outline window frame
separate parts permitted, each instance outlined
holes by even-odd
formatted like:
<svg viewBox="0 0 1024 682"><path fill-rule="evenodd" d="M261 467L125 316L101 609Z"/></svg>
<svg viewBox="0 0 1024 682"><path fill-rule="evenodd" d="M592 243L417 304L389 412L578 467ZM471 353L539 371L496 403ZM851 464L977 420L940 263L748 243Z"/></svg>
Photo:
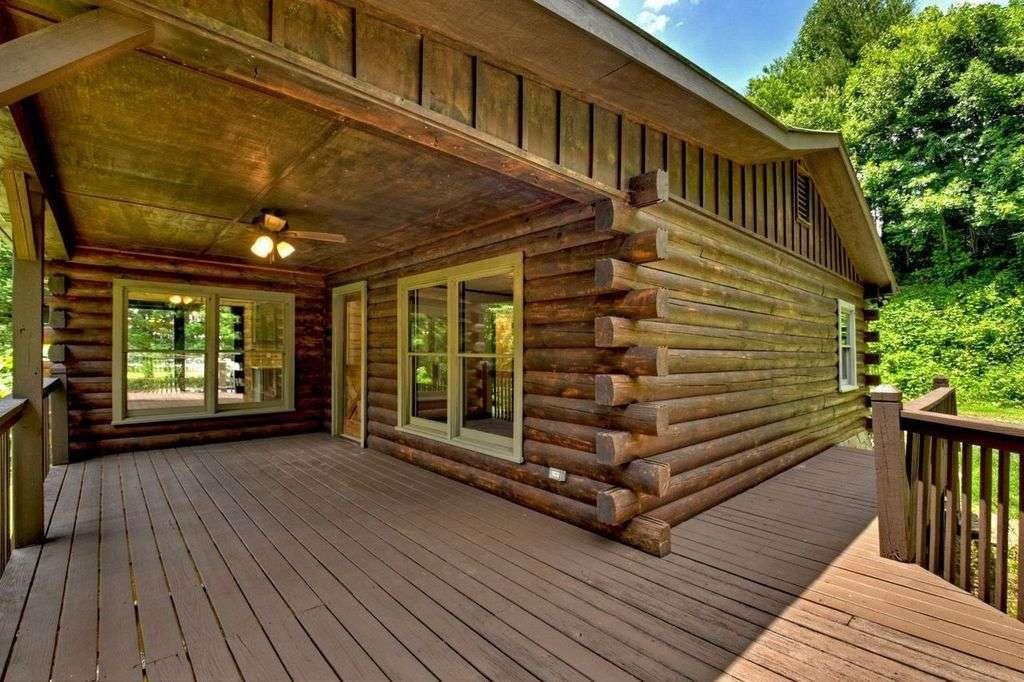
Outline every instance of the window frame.
<svg viewBox="0 0 1024 682"><path fill-rule="evenodd" d="M838 362L837 377L840 392L848 392L859 388L857 373L857 339L856 306L848 301L837 299L837 358ZM849 325L848 334L850 353L853 360L852 367L853 376L844 380L843 373L843 347L842 343L843 325L844 314L848 314Z"/></svg>
<svg viewBox="0 0 1024 682"><path fill-rule="evenodd" d="M295 354L295 294L261 290L125 279L114 279L113 284L112 329L112 425L139 424L244 415L294 412ZM127 407L127 337L129 292L133 290L201 297L206 299L204 362L204 402L203 406L129 411ZM278 400L247 404L217 405L217 381L219 345L219 305L222 298L282 303L284 307L284 328L283 396Z"/></svg>
<svg viewBox="0 0 1024 682"><path fill-rule="evenodd" d="M397 283L397 323L398 430L514 462L522 462L523 352L523 253L517 252L505 255L400 278ZM458 284L470 279L511 273L513 284L513 330L515 337L513 360L513 435L509 449L508 438L462 427L462 355L459 350L460 329ZM409 311L408 300L409 291L439 285L446 285L447 346L444 354L448 365L448 383L446 399L448 418L444 424L412 416L410 368L408 342Z"/></svg>

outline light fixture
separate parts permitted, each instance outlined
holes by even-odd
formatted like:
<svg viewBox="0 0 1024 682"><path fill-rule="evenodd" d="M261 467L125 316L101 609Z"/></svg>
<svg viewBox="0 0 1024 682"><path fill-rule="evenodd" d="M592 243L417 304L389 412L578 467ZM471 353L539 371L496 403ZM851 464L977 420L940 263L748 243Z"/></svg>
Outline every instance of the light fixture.
<svg viewBox="0 0 1024 682"><path fill-rule="evenodd" d="M268 235L260 235L254 242L251 247L251 251L258 257L265 258L269 256L274 250L275 246L273 238Z"/></svg>
<svg viewBox="0 0 1024 682"><path fill-rule="evenodd" d="M182 302L183 304L188 305L192 303L193 302L193 298L188 296L186 296L182 298Z"/></svg>
<svg viewBox="0 0 1024 682"><path fill-rule="evenodd" d="M179 295L172 295L169 299L170 303L174 305L177 305L182 303L182 297Z"/></svg>
<svg viewBox="0 0 1024 682"><path fill-rule="evenodd" d="M294 253L295 249L289 242L282 240L277 242L276 247L277 254L283 259L287 258Z"/></svg>

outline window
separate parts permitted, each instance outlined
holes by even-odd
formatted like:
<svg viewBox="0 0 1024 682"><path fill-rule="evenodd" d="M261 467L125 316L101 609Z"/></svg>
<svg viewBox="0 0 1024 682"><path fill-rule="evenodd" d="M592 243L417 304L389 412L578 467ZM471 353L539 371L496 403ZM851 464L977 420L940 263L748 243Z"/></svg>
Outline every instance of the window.
<svg viewBox="0 0 1024 682"><path fill-rule="evenodd" d="M294 297L289 294L117 280L114 284L114 353L113 357L114 423L203 417L233 411L275 411L292 409L292 376L294 348Z"/></svg>
<svg viewBox="0 0 1024 682"><path fill-rule="evenodd" d="M521 462L522 257L520 253L399 280L399 428L495 456Z"/></svg>
<svg viewBox="0 0 1024 682"><path fill-rule="evenodd" d="M841 299L838 303L838 365L839 391L853 390L857 388L856 345L856 331L855 306Z"/></svg>

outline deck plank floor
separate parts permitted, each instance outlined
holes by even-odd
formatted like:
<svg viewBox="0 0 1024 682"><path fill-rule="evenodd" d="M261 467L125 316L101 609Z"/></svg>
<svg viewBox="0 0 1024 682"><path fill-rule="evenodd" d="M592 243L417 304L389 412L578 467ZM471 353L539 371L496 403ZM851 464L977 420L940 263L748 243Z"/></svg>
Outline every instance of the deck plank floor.
<svg viewBox="0 0 1024 682"><path fill-rule="evenodd" d="M373 451L318 434L111 456L53 469L47 481L48 543L17 551L0 583L0 646L6 680L149 680L496 679L919 679L1024 679L1024 627L917 567L878 558L872 461L863 451L835 448L673 529L673 552L658 559Z"/></svg>

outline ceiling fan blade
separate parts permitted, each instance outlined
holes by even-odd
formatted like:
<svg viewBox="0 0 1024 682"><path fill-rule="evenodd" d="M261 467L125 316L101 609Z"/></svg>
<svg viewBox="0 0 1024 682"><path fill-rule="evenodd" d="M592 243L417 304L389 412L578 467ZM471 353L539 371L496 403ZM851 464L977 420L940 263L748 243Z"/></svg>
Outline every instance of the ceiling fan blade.
<svg viewBox="0 0 1024 682"><path fill-rule="evenodd" d="M282 233L282 236L286 238L290 237L295 239L316 241L340 244L345 244L349 240L343 235L330 233L289 229Z"/></svg>

